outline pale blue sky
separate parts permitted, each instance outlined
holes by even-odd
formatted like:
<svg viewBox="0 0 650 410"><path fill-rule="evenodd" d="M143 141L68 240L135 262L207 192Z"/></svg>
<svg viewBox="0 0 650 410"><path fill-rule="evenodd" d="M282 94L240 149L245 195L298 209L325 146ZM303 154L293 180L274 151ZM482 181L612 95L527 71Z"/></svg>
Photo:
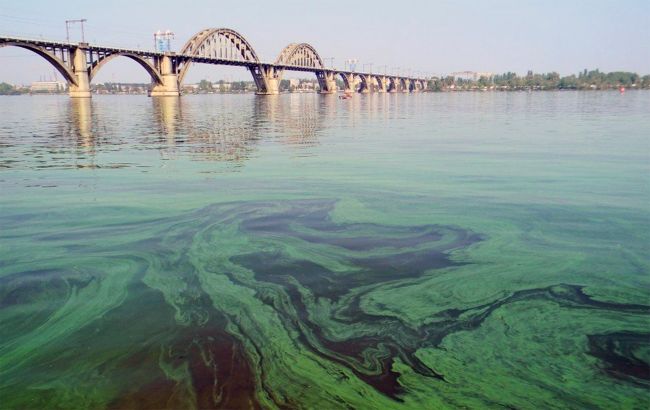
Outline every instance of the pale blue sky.
<svg viewBox="0 0 650 410"><path fill-rule="evenodd" d="M284 46L292 42L307 42L313 45L322 57L334 57L335 66L342 67L344 59L357 58L363 63L373 63L375 68L385 65L436 75L463 70L496 72L513 71L524 74L529 68L537 72L557 71L563 74L575 73L585 68L599 68L606 71L623 70L650 73L650 0L573 0L415 1L358 0L298 1L201 0L197 1L138 1L134 0L92 1L0 0L0 34L65 39L65 19L87 18L86 37L91 43L151 48L153 31L169 28L176 33L175 48L179 49L186 40L201 29L209 27L230 27L247 37L263 61L272 61ZM0 81L27 83L53 74L48 65L28 52L14 48L0 48ZM96 81L148 81L147 75L135 63L118 59L106 65ZM203 67L192 69L189 79L208 78L249 79L249 73L242 69ZM71 35L79 39L78 28Z"/></svg>

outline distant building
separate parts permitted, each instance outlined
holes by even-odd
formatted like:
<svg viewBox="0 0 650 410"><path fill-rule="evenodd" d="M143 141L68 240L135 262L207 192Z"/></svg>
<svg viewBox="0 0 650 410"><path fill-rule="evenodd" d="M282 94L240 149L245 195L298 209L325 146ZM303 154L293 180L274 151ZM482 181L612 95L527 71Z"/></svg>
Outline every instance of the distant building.
<svg viewBox="0 0 650 410"><path fill-rule="evenodd" d="M490 72L480 72L466 71L461 72L455 72L450 74L456 79L468 80L477 81L482 77L489 78L493 78L494 74Z"/></svg>
<svg viewBox="0 0 650 410"><path fill-rule="evenodd" d="M66 89L66 83L58 81L41 81L37 82L33 82L30 88L30 92L35 93L55 93L64 92Z"/></svg>
<svg viewBox="0 0 650 410"><path fill-rule="evenodd" d="M305 90L313 90L315 89L317 84L316 82L311 80L305 81L303 80L300 84L300 89Z"/></svg>
<svg viewBox="0 0 650 410"><path fill-rule="evenodd" d="M199 84L197 83L195 84L184 84L182 85L182 89L184 92L191 93L195 93L199 91Z"/></svg>
<svg viewBox="0 0 650 410"><path fill-rule="evenodd" d="M298 88L300 84L300 80L298 79L289 79L289 87L296 88Z"/></svg>

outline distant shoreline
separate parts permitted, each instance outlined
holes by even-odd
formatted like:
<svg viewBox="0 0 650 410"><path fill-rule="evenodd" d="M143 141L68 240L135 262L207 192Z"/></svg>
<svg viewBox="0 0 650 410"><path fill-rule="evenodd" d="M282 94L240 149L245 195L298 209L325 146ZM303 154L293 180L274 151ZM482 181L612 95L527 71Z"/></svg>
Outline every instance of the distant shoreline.
<svg viewBox="0 0 650 410"><path fill-rule="evenodd" d="M640 75L636 73L622 71L606 72L585 69L576 75L560 76L558 72L538 73L530 71L525 75L519 75L513 72L508 72L501 74L470 72L455 73L447 76L429 78L425 92L488 91L573 91L618 90L650 89L650 75ZM181 88L184 94L242 94L255 92L256 88L254 81L236 81L228 82L221 80L213 82L204 79L195 84L186 84ZM96 95L106 94L115 95L146 95L150 87L150 83L101 83L91 85L91 94ZM47 82L39 85L49 87L44 89L36 89L34 83L31 87L12 85L0 81L0 95L15 94L48 94L67 93L65 83ZM280 91L288 93L309 93L318 92L318 81L314 79L300 79L293 85L290 80L280 80ZM364 80L370 82L366 87L389 89L389 76L384 76L382 87L376 74L377 83L372 80ZM342 80L336 79L339 92L343 92L344 84Z"/></svg>
<svg viewBox="0 0 650 410"><path fill-rule="evenodd" d="M535 89L530 90L524 89L496 90L466 89L438 90L427 90L416 93L421 93L442 94L447 93L451 94L456 93L530 93L553 92L583 92L587 93L598 92L611 92L620 93L620 90L611 88L609 89ZM26 93L0 94L0 97L18 97L22 96L35 97L43 96L47 97L52 96L68 96L67 92L59 93ZM181 96L198 96L237 95L255 95L254 92L238 92L233 93L193 93L181 94ZM147 96L147 93L93 93L92 97L111 96L124 96L128 97ZM283 92L278 95L301 94L320 94L317 92ZM650 91L650 88L634 88L630 89L625 89L625 92L646 91ZM375 92L367 94L355 93L361 95L390 94L409 94L399 92L395 93ZM334 95L344 93L342 89L335 94L327 94Z"/></svg>

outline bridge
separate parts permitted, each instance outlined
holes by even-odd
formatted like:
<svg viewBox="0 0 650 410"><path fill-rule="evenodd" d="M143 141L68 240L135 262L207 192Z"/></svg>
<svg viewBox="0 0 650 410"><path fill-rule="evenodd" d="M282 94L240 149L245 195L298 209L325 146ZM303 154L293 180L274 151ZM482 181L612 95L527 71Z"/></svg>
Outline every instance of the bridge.
<svg viewBox="0 0 650 410"><path fill-rule="evenodd" d="M180 96L183 82L192 64L204 64L238 66L249 69L257 88L257 94L266 95L278 94L280 82L285 71L311 72L316 75L321 93L328 94L337 92L336 79L341 78L346 92L417 92L427 88L427 80L422 78L327 68L315 48L306 43L292 43L285 47L274 62L263 62L246 39L235 30L224 28L212 28L203 30L192 36L178 53L152 51L106 47L84 43L61 42L13 37L0 37L0 47L13 46L29 50L44 58L62 75L68 84L70 96L74 98L87 98L91 96L90 83L102 67L114 58L121 57L129 58L139 64L151 77L150 96Z"/></svg>

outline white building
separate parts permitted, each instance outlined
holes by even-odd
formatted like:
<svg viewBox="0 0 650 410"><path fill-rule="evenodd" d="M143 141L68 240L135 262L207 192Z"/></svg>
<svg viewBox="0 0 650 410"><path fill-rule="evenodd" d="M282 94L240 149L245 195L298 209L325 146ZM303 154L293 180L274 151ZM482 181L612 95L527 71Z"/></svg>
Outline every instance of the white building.
<svg viewBox="0 0 650 410"><path fill-rule="evenodd" d="M66 83L59 81L40 81L31 83L30 92L35 93L53 93L64 92L66 89Z"/></svg>

